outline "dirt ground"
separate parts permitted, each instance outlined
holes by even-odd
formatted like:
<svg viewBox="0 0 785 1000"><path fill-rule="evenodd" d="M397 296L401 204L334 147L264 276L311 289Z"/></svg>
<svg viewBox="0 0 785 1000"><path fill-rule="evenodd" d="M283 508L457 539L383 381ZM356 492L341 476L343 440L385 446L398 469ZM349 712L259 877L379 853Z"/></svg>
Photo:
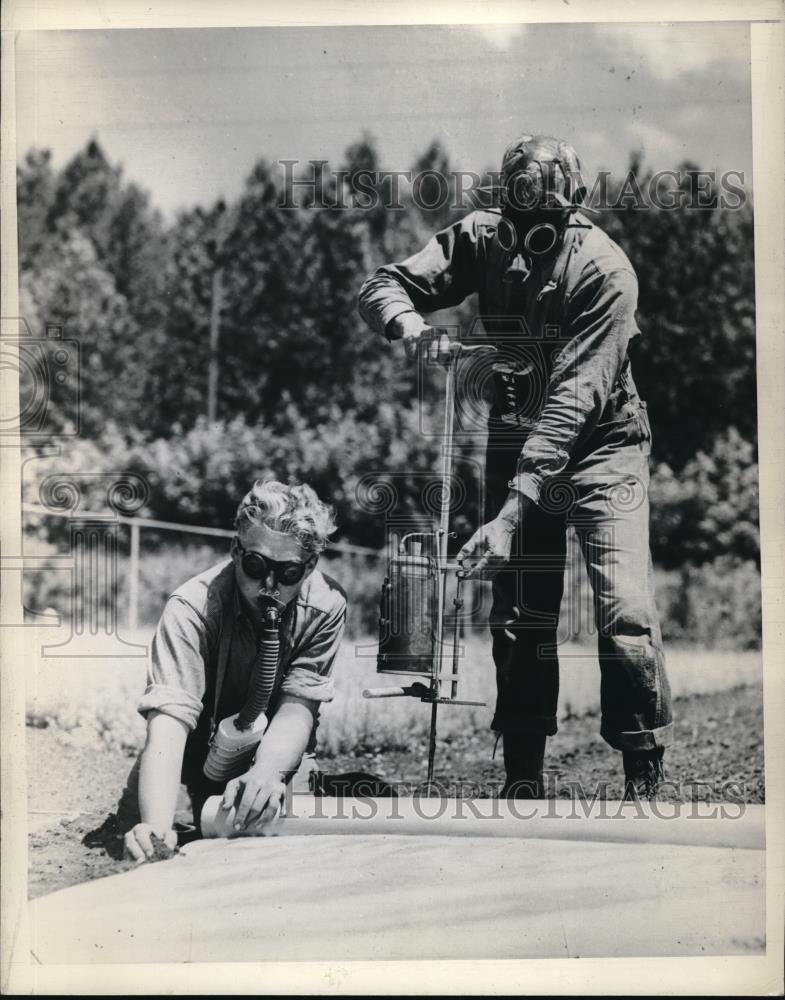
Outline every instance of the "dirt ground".
<svg viewBox="0 0 785 1000"><path fill-rule="evenodd" d="M116 751L68 745L51 729L27 728L30 830L29 845L29 897L35 897L84 881L126 870L132 863L111 858L103 848L87 848L81 840L98 827L112 811L133 760ZM717 694L685 697L675 701L676 743L666 756L666 783L662 797L671 800L764 802L762 690L758 687L741 687ZM622 793L621 758L601 740L597 715L568 718L549 742L546 783L549 797L569 796L578 783L589 798L600 788L600 797L619 799ZM463 737L438 742L435 779L450 795L495 796L503 777L501 748L492 761L493 734L472 732ZM362 770L403 785L401 794L425 781L427 745L424 741L404 753L363 746L354 754L319 761L329 773Z"/></svg>

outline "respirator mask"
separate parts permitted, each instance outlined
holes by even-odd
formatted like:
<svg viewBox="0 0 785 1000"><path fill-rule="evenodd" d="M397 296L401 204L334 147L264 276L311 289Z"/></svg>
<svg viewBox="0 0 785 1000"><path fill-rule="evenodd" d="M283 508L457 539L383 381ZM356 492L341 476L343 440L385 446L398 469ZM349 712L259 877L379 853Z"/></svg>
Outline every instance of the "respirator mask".
<svg viewBox="0 0 785 1000"><path fill-rule="evenodd" d="M501 189L502 217L497 230L498 241L504 251L538 257L546 255L554 250L558 243L572 207L563 198L564 204L556 204L554 196L549 196L541 175L543 166L536 162L529 169L515 173Z"/></svg>
<svg viewBox="0 0 785 1000"><path fill-rule="evenodd" d="M499 247L509 256L504 262L503 281L509 285L526 283L534 270L541 265L543 282L561 247L567 227L582 225L573 216L584 204L586 192L577 155L570 145L554 137L524 134L510 143L503 157L498 192L501 213L496 232ZM516 345L514 356L500 358L493 365L493 390L492 417L511 428L530 431L535 424L541 408L542 389L548 378L545 357L536 344L524 341Z"/></svg>
<svg viewBox="0 0 785 1000"><path fill-rule="evenodd" d="M509 146L502 162L500 201L502 216L497 229L497 238L502 250L516 257L516 269L527 278L535 260L547 257L558 249L571 216L583 202L586 193L577 156L571 146L553 137L523 135Z"/></svg>

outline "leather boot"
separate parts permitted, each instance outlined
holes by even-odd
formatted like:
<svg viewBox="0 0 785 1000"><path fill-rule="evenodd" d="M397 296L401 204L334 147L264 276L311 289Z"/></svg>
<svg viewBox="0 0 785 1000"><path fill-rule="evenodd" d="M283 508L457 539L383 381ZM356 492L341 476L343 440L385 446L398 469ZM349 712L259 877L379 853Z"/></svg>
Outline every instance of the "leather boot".
<svg viewBox="0 0 785 1000"><path fill-rule="evenodd" d="M656 799L659 788L664 779L663 760L664 748L637 752L623 752L623 762L625 781L624 800L652 800Z"/></svg>
<svg viewBox="0 0 785 1000"><path fill-rule="evenodd" d="M544 799L544 789L543 772L546 736L541 734L504 733L502 737L506 779L501 791L501 797L518 800Z"/></svg>

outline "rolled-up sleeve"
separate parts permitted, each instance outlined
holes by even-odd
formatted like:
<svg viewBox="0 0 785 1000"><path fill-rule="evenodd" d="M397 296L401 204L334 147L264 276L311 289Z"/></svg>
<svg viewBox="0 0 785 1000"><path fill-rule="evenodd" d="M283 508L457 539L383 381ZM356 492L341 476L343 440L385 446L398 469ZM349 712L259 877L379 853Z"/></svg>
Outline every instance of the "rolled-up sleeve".
<svg viewBox="0 0 785 1000"><path fill-rule="evenodd" d="M543 407L519 457L517 473L509 485L538 504L545 480L562 472L567 464L574 446L588 420L598 418L607 402L624 364L630 340L639 332L634 316L637 303L637 279L632 271L620 269L605 274L595 271L578 286L567 304L564 335L567 342L553 366Z"/></svg>
<svg viewBox="0 0 785 1000"><path fill-rule="evenodd" d="M419 252L400 263L381 266L363 285L359 294L359 312L371 328L389 338L388 324L397 316L406 312L430 313L459 303L477 289L479 239L476 213L471 213L462 220L433 236Z"/></svg>
<svg viewBox="0 0 785 1000"><path fill-rule="evenodd" d="M155 710L182 721L191 731L195 728L201 713L206 681L207 633L205 620L188 602L173 596L167 601L153 640L145 693L139 703L137 711L144 716Z"/></svg>
<svg viewBox="0 0 785 1000"><path fill-rule="evenodd" d="M312 637L297 651L291 662L283 679L281 689L282 693L294 695L317 702L330 702L334 696L333 665L343 637L346 615L346 601L342 598L333 609L316 622Z"/></svg>

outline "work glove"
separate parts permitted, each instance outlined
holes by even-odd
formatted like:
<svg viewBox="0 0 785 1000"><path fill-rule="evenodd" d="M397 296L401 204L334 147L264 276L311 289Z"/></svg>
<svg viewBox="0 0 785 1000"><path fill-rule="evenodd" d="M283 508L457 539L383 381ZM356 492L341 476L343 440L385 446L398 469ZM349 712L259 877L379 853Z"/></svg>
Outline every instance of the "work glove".
<svg viewBox="0 0 785 1000"><path fill-rule="evenodd" d="M490 577L509 562L516 525L506 518L498 517L479 528L463 546L457 554L457 559L465 578L480 577Z"/></svg>

